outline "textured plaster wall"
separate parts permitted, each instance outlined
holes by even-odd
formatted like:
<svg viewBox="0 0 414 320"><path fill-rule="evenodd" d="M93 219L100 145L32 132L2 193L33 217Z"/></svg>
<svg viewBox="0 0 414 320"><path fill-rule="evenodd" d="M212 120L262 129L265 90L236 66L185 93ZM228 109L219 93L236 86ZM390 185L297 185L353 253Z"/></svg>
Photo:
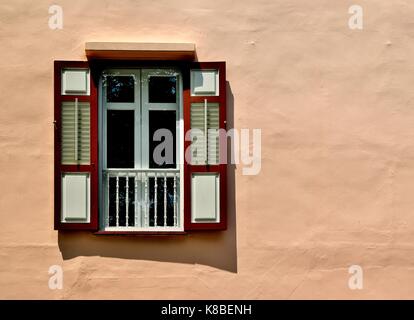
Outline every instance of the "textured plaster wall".
<svg viewBox="0 0 414 320"><path fill-rule="evenodd" d="M61 0L55 1L4 0L0 4L0 206L0 298L196 298L414 298L414 16L414 2L407 0L348 0L173 1L169 0L143 1ZM193 234L189 236L159 238L99 237L86 233L57 233L53 228L53 59L85 60L83 44L87 41L194 42L200 61L227 60L230 123L236 128L262 128L262 170L259 176L242 176L240 165L230 170L229 230L223 233ZM364 8L364 31L353 31L348 28L348 7L357 3ZM64 30L50 30L48 26L48 7L53 4L62 5L64 15ZM364 289L353 291L348 288L348 266L360 264L364 271ZM56 263L64 269L64 288L53 291L48 288L48 268Z"/></svg>

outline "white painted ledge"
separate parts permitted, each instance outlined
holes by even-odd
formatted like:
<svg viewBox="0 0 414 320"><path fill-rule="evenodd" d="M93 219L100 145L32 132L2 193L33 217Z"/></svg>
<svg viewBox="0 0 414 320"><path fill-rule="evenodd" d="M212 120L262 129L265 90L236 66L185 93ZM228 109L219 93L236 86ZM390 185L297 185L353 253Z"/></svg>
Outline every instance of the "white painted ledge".
<svg viewBox="0 0 414 320"><path fill-rule="evenodd" d="M86 56L90 59L113 59L136 60L195 60L195 44L189 43L150 43L128 42L85 42L85 48Z"/></svg>

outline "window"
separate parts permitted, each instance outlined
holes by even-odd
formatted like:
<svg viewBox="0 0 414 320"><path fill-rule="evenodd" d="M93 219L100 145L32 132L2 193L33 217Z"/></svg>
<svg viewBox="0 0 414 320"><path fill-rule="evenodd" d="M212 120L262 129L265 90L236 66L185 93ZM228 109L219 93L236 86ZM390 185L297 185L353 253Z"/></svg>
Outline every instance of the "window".
<svg viewBox="0 0 414 320"><path fill-rule="evenodd" d="M101 201L101 229L108 231L183 231L183 220L180 200L182 173L177 156L182 148L180 124L182 120L181 87L180 82L181 76L179 70L163 68L135 69L108 69L103 72L100 85L102 94L100 123L101 141L103 152L101 156L102 170L100 175L102 183ZM161 155L160 160L156 158L156 148L162 142L155 139L158 133L162 133L165 144L170 147L168 157Z"/></svg>
<svg viewBox="0 0 414 320"><path fill-rule="evenodd" d="M220 153L224 152L219 143L219 129L225 129L225 63L177 63L175 67L153 64L149 67L135 63L127 68L91 68L88 62L59 62L55 63L55 230L92 230L100 233L153 232L174 232L181 233L193 230L221 230L226 228L226 164L220 163ZM191 156L186 158L186 149Z"/></svg>

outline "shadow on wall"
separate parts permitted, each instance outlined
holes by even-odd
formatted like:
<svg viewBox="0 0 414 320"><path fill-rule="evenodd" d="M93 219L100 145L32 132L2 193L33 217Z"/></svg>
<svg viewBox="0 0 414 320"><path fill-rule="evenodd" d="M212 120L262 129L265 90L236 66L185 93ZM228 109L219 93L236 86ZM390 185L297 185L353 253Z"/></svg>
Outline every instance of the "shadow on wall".
<svg viewBox="0 0 414 320"><path fill-rule="evenodd" d="M158 236L119 236L97 235L87 232L58 231L58 244L64 260L70 259L79 256L97 256L130 259L196 264L206 265L235 273L237 272L237 250L236 227L235 180L235 164L229 164L227 175L228 190L227 194L228 200L227 212L228 216L228 229L224 231L207 231L193 232L186 235ZM227 81L227 129L234 128L234 98L229 84ZM227 148L229 153L231 148Z"/></svg>

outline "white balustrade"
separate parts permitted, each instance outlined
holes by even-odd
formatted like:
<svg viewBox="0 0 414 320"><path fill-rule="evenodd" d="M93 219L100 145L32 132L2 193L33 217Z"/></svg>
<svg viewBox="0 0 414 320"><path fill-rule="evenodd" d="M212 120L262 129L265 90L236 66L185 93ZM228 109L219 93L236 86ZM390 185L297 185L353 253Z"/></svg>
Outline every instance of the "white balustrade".
<svg viewBox="0 0 414 320"><path fill-rule="evenodd" d="M102 188L105 192L104 203L106 208L104 214L105 229L130 230L154 229L161 230L176 229L180 227L179 214L179 180L180 174L178 169L109 169L104 171L104 179L102 179L106 185ZM134 206L133 210L129 207L132 203Z"/></svg>

